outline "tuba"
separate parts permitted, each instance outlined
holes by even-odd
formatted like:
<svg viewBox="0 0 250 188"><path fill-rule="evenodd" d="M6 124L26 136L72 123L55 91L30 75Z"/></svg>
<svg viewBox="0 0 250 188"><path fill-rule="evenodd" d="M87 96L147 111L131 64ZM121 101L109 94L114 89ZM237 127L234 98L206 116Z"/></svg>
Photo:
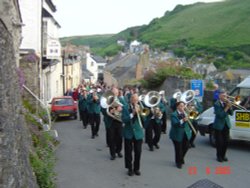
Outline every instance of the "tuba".
<svg viewBox="0 0 250 188"><path fill-rule="evenodd" d="M113 94L113 92L109 90L110 91L105 92L101 97L100 102L101 107L105 109L106 109L107 114L114 119L118 121L122 122L121 117L121 113L119 111L115 110L114 113L111 113L109 110L110 106L111 108L115 108L119 106L123 106L119 101L117 97Z"/></svg>

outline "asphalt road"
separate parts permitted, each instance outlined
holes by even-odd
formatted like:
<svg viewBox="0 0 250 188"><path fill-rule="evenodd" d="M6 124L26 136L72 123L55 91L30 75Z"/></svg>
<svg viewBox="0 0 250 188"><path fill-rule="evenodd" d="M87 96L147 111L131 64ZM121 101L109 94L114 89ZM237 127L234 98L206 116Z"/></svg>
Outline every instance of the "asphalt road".
<svg viewBox="0 0 250 188"><path fill-rule="evenodd" d="M147 145L143 144L141 164L141 176L128 176L127 171L124 167L124 158L117 158L113 161L110 161L109 150L106 146L105 139L105 131L103 123L100 127L99 137L91 140L91 131L89 125L87 129L83 129L81 121L77 120L61 120L55 123L54 128L58 131L60 143L56 152L57 158L57 162L55 170L57 174L57 187L60 188L185 188L190 186L200 180L204 180L202 188L209 187L204 184L208 180L211 182L226 188L250 188L250 143L242 142L231 142L227 154L229 162L218 163L216 160L215 154L216 150L209 145L208 138L198 135L195 143L197 147L189 149L185 158L185 164L182 169L176 169L174 161L174 148L172 143L167 134L162 134L160 145L160 149L153 152L149 151Z"/></svg>

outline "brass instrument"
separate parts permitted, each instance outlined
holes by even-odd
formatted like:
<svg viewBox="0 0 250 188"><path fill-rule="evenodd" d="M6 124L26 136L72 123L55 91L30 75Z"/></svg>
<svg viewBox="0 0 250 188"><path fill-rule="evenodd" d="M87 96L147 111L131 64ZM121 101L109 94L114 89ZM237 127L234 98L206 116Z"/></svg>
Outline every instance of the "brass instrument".
<svg viewBox="0 0 250 188"><path fill-rule="evenodd" d="M115 108L117 108L119 106L123 106L119 101L117 97L111 92L113 91L108 91L106 92L102 95L102 96L100 100L100 104L102 108L105 108L108 115L114 119L116 119L118 121L122 122L121 117L121 112L120 112L115 109L114 112L115 113L110 113L109 109L110 107Z"/></svg>
<svg viewBox="0 0 250 188"><path fill-rule="evenodd" d="M234 107L239 109L242 110L246 110L244 111L248 110L244 107L240 105L241 101L241 97L239 95L235 96L231 96L227 95L227 98L225 102L228 103Z"/></svg>
<svg viewBox="0 0 250 188"><path fill-rule="evenodd" d="M195 92L192 90L188 90L186 91L181 95L180 100L181 101L185 103L186 105L184 111L185 116L188 117L188 120L187 120L190 127L196 136L197 132L192 123L190 120L193 116L194 118L195 112L193 111L189 111L188 107L187 109L187 104L193 101L195 97Z"/></svg>
<svg viewBox="0 0 250 188"><path fill-rule="evenodd" d="M161 99L161 97L159 93L160 92L152 91L149 92L145 95L144 100L145 105L149 107L149 109L150 107L153 114L156 118L160 118L162 117L162 113L160 109L156 106L160 103Z"/></svg>
<svg viewBox="0 0 250 188"><path fill-rule="evenodd" d="M182 95L183 94L179 91L175 93L174 93L172 97L178 101L176 102L179 102Z"/></svg>
<svg viewBox="0 0 250 188"><path fill-rule="evenodd" d="M150 112L150 109L147 108L143 106L142 101L144 102L145 95L140 95L139 98L140 109L139 112L141 116L148 116Z"/></svg>

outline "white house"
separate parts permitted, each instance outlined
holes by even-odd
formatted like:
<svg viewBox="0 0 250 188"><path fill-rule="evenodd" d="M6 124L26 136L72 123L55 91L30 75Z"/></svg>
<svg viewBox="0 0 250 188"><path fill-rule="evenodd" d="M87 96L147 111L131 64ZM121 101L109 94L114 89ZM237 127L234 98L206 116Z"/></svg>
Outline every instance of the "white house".
<svg viewBox="0 0 250 188"><path fill-rule="evenodd" d="M58 30L60 26L53 16L56 10L56 8L52 1L53 0L19 0L19 4L22 18L23 25L22 30L22 39L20 47L20 55L23 56L32 53L36 54L39 60L36 62L34 64L37 74L33 73L34 85L39 88L38 97L45 102L54 96L62 95L63 93L62 89L63 77L61 76L63 71L61 53L61 46L59 41Z"/></svg>
<svg viewBox="0 0 250 188"><path fill-rule="evenodd" d="M43 82L42 88L43 94L42 98L46 101L51 101L52 97L59 96L63 96L63 83L64 75L62 75L63 71L63 68L61 54L61 45L59 39L59 35L58 31L61 27L54 17L54 14L56 10L55 5L49 0L45 0L42 10L42 19L43 21L42 26L43 40L42 47L43 51L42 72L42 84Z"/></svg>
<svg viewBox="0 0 250 188"><path fill-rule="evenodd" d="M41 25L42 5L42 1L40 0L31 0L33 1L27 0L19 0L19 4L22 18L23 22L22 33L22 39L20 47L20 53L22 54L26 54L31 51L34 51L40 58L41 56Z"/></svg>
<svg viewBox="0 0 250 188"><path fill-rule="evenodd" d="M86 67L88 71L92 73L94 75L91 78L91 82L94 83L99 79L103 79L103 71L105 67L106 63L106 59L105 61L102 57L98 56L92 55L89 53L87 53L86 63Z"/></svg>

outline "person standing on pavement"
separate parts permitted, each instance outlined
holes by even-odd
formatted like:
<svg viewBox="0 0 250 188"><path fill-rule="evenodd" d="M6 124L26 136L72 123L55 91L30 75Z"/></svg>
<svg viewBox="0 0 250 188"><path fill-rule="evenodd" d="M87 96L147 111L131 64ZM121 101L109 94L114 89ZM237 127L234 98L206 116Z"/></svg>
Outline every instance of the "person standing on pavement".
<svg viewBox="0 0 250 188"><path fill-rule="evenodd" d="M88 124L89 115L88 114L88 96L87 91L88 90L84 89L81 91L81 95L79 97L78 107L80 115L80 118L83 124L83 128L86 129Z"/></svg>
<svg viewBox="0 0 250 188"><path fill-rule="evenodd" d="M100 103L100 98L97 93L96 91L92 90L90 93L88 101L89 110L89 114L91 127L92 137L90 138L94 139L95 137L96 136L100 136L98 135L100 123L100 114L101 110Z"/></svg>
<svg viewBox="0 0 250 188"><path fill-rule="evenodd" d="M175 151L175 161L177 168L181 169L183 164L185 163L184 160L185 155L188 150L189 146L189 141L191 137L191 130L188 124L188 117L185 116L185 112L184 111L185 107L185 103L181 101L176 103L176 111L174 111L171 115L171 121L170 138L173 142Z"/></svg>
<svg viewBox="0 0 250 188"><path fill-rule="evenodd" d="M138 176L141 175L140 168L141 153L142 149L143 133L142 119L141 118L139 112L140 111L139 98L137 94L132 94L130 100L130 104L127 106L123 106L122 111L122 120L125 125L123 129L123 134L125 142L125 166L128 170L128 174L129 176L133 176L134 174ZM134 153L134 158L132 155L133 151Z"/></svg>
<svg viewBox="0 0 250 188"><path fill-rule="evenodd" d="M219 162L228 161L228 158L226 157L226 153L228 145L229 139L229 130L231 127L231 123L229 118L230 117L228 116L233 114L232 106L228 99L227 98L227 94L224 90L220 90L219 93L219 99L215 102L214 107L215 119L213 124L213 128L215 132L216 150L217 161Z"/></svg>

